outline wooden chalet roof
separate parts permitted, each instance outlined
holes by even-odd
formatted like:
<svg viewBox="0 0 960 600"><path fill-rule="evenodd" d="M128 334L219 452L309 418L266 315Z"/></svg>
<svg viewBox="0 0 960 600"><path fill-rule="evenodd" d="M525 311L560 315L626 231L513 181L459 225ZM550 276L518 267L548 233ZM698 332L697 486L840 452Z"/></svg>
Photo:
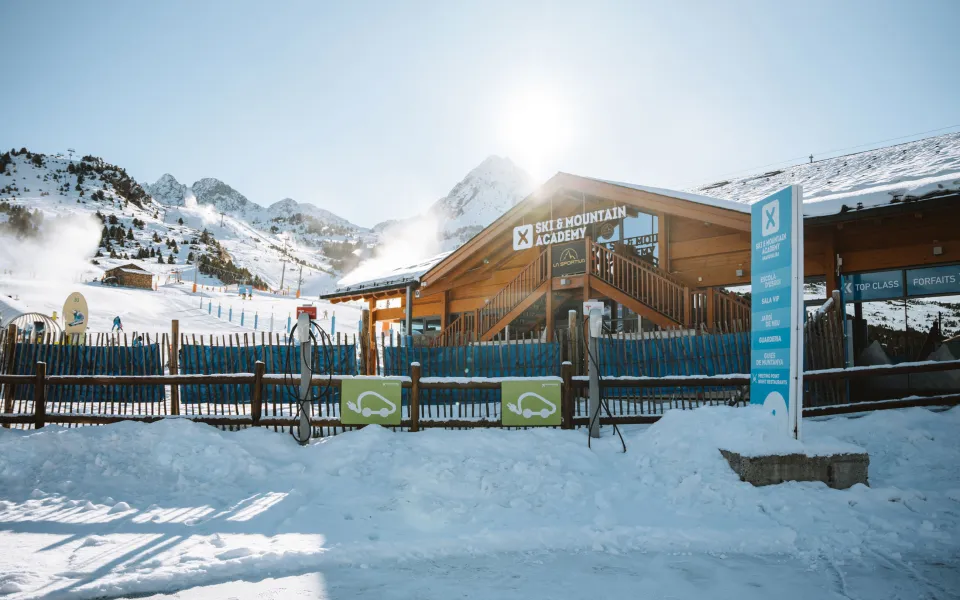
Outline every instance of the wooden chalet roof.
<svg viewBox="0 0 960 600"><path fill-rule="evenodd" d="M554 176L532 194L517 204L463 245L423 274L420 280L422 286L428 286L437 282L469 257L484 253L484 247L522 222L525 216L543 207L551 198L558 197L576 200L584 199L597 200L622 204L647 212L678 216L715 224L741 231L750 231L749 206L727 200L714 198L699 194L606 181L561 172Z"/></svg>

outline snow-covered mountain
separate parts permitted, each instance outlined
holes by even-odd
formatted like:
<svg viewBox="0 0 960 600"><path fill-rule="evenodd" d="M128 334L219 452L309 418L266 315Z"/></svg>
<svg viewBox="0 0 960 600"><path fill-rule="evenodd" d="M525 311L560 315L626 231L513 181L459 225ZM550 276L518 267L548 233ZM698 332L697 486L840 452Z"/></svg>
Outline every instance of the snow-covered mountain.
<svg viewBox="0 0 960 600"><path fill-rule="evenodd" d="M285 198L266 207L252 201L240 192L224 182L214 178L202 178L191 186L180 183L172 174L165 174L154 183L144 186L150 195L159 202L167 206L190 206L192 202L202 206L210 206L216 211L243 221L264 232L273 234L290 233L297 237L298 241L314 247L321 247L330 242L356 241L366 236L367 230L330 211L309 203L302 203L290 198Z"/></svg>
<svg viewBox="0 0 960 600"><path fill-rule="evenodd" d="M374 232L381 233L395 228L420 227L426 232L436 231L441 247L445 250L451 250L461 245L533 191L537 185L529 174L506 157L490 156L472 170L443 197L436 201L425 214L405 219L381 222L372 228Z"/></svg>
<svg viewBox="0 0 960 600"><path fill-rule="evenodd" d="M332 257L344 243L335 244L332 253L297 241L283 231L267 231L231 214L220 215L217 206L231 206L237 213L246 209L229 187L209 179L196 187L208 202L200 203L194 199L194 191L167 175L146 190L119 167L92 156L72 160L60 155L46 155L22 150L0 154L0 268L14 273L57 274L68 279L98 277L111 267L133 263L165 280L193 279L193 270L199 261L199 282L208 284L248 282L274 289L298 285L288 264L284 281L284 262L303 265L304 289L324 289L336 270ZM246 211L268 211L247 200Z"/></svg>
<svg viewBox="0 0 960 600"><path fill-rule="evenodd" d="M534 190L535 183L531 176L508 158L495 156L490 156L474 169L450 191L447 196L437 201L431 208L429 212L439 218L442 227L441 234L445 240L457 240L461 244L481 230Z"/></svg>

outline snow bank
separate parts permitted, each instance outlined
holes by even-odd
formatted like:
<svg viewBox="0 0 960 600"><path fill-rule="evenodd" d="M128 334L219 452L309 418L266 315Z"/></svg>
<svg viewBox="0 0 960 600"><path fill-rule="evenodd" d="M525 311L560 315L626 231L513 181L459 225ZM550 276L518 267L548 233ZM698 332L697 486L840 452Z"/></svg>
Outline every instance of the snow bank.
<svg viewBox="0 0 960 600"><path fill-rule="evenodd" d="M116 595L160 591L242 577L282 576L340 564L361 566L424 559L532 551L681 552L790 556L814 564L818 559L855 560L864 553L896 558L902 551L940 557L956 556L960 545L955 534L960 524L960 438L960 409L938 414L921 409L878 412L859 419L842 418L804 423L808 441L859 445L871 452L871 485L838 492L816 482L755 488L739 481L718 452L719 445L764 435L747 410L721 407L671 412L654 426L626 428L627 454L621 454L617 439L606 435L589 451L583 431L539 430L427 431L415 434L370 427L299 447L286 435L257 429L231 433L184 421L20 432L0 429L0 568L15 597Z"/></svg>

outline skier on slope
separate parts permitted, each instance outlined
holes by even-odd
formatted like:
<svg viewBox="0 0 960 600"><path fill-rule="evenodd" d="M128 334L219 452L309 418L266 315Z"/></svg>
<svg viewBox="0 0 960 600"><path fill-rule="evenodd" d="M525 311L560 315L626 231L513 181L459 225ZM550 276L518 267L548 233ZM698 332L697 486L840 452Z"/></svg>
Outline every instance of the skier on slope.
<svg viewBox="0 0 960 600"><path fill-rule="evenodd" d="M111 330L111 331L118 330L122 332L123 330L121 320L119 316L115 316L114 320L113 321L113 326Z"/></svg>

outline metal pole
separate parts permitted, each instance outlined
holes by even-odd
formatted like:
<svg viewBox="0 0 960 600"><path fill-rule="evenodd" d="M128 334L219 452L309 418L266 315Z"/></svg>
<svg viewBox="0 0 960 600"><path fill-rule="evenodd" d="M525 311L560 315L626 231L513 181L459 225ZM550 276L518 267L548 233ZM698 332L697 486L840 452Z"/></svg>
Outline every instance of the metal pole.
<svg viewBox="0 0 960 600"><path fill-rule="evenodd" d="M412 334L413 292L411 284L406 287L405 314L405 336L411 336Z"/></svg>
<svg viewBox="0 0 960 600"><path fill-rule="evenodd" d="M195 257L194 270L193 293L197 292L198 277L199 263L199 251ZM201 301L201 308L202 306L202 299Z"/></svg>
<svg viewBox="0 0 960 600"><path fill-rule="evenodd" d="M589 436L595 438L600 438L600 420L599 416L600 406L600 394L598 360L598 338L602 324L603 313L600 309L595 308L590 311L589 344L588 369L589 379L589 391L588 414L590 426Z"/></svg>
<svg viewBox="0 0 960 600"><path fill-rule="evenodd" d="M298 439L301 445L307 444L311 434L309 421L311 414L311 401L310 403L312 352L310 333L310 323L309 314L301 313L298 317L297 327L301 344L301 375L299 400L300 404L300 414L298 426Z"/></svg>

